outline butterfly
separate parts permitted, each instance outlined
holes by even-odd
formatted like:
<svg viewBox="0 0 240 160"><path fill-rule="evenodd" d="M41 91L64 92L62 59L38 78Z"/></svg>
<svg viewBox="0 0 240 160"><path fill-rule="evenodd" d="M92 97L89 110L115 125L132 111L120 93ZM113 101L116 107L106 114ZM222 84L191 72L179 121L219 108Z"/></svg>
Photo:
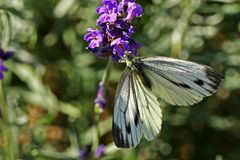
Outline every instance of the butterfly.
<svg viewBox="0 0 240 160"><path fill-rule="evenodd" d="M218 73L208 66L199 64L193 62L158 56L154 57L142 58L138 57L134 58L126 54L124 60L126 64L126 68L122 75L115 94L115 104L113 114L112 127L113 125L112 131L113 139L117 147L128 148L136 147L139 143L142 137L150 141L154 139L161 130L162 118L162 111L160 107L159 98L164 100L172 105L183 106L188 106L200 102L205 97L210 96L215 93L224 80L223 75Z"/></svg>

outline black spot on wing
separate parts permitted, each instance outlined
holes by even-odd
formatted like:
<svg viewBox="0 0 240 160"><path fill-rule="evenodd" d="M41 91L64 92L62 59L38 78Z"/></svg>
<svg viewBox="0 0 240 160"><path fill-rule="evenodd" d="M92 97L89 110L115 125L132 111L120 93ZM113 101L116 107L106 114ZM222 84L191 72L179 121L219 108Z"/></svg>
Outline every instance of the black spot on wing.
<svg viewBox="0 0 240 160"><path fill-rule="evenodd" d="M199 84L197 85L201 86L205 83L200 79L196 79L198 80L194 80L194 83Z"/></svg>
<svg viewBox="0 0 240 160"><path fill-rule="evenodd" d="M179 86L186 89L190 89L192 88L188 85L183 83L179 83L174 81L165 75L166 74L157 73L156 70L155 70L151 68L147 67L148 69L154 72L159 75L173 84L177 86ZM150 87L151 90L151 83L149 79L145 76L147 78L144 78L145 80L145 82L149 83ZM144 77L144 74L141 68L141 72L143 73L143 77ZM137 62L136 64L138 64Z"/></svg>
<svg viewBox="0 0 240 160"><path fill-rule="evenodd" d="M126 127L127 133L130 134L131 133L131 129L130 124L129 122Z"/></svg>
<svg viewBox="0 0 240 160"><path fill-rule="evenodd" d="M188 85L183 83L179 83L172 80L163 74L161 76L173 84L177 86L178 86L182 87L186 89L190 89L192 88Z"/></svg>
<svg viewBox="0 0 240 160"><path fill-rule="evenodd" d="M183 88L190 89L191 87L188 85L187 84L183 84L183 83L174 83L176 85L183 87ZM172 82L173 83L173 82Z"/></svg>
<svg viewBox="0 0 240 160"><path fill-rule="evenodd" d="M135 126L137 126L139 123L139 115L137 114L135 114L134 119Z"/></svg>
<svg viewBox="0 0 240 160"><path fill-rule="evenodd" d="M124 141L123 133L122 131L118 126L113 123L113 127L112 132L114 142L117 147L125 148L129 148L131 147L130 144L129 145L127 138L125 143Z"/></svg>

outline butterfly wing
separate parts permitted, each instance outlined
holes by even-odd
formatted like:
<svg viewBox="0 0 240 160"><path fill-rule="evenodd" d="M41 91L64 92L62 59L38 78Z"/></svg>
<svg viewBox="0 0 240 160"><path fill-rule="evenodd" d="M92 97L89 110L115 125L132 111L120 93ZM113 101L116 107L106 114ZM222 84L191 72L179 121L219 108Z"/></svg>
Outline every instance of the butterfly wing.
<svg viewBox="0 0 240 160"><path fill-rule="evenodd" d="M122 76L116 91L114 111L113 118L113 127L112 132L114 141L117 147L126 148L135 147L140 141L143 135L148 140L152 140L159 132L161 127L162 119L162 115L160 106L158 101L155 95L151 91L145 84L144 80L141 75L134 71L128 68L126 68Z"/></svg>
<svg viewBox="0 0 240 160"><path fill-rule="evenodd" d="M207 66L198 64L193 62L185 61L171 58L163 57L150 57L148 58L144 58L136 65L139 65L149 80L151 84L151 88L154 94L158 97L163 99L167 102L173 105L177 105L188 106L197 103L203 99L203 97L209 96L216 92L217 88L223 83L224 77L216 72L211 68Z"/></svg>
<svg viewBox="0 0 240 160"><path fill-rule="evenodd" d="M135 147L140 141L143 135L148 140L152 140L159 132L161 128L162 118L162 114L159 102L158 102L157 97L161 98L174 105L183 105L188 106L201 101L204 97L212 95L222 83L224 79L223 76L214 71L213 69L207 66L187 61L186 61L163 57L151 57L133 61L132 67L127 67L124 72L119 83L116 93L113 120L113 138L116 146L126 148Z"/></svg>

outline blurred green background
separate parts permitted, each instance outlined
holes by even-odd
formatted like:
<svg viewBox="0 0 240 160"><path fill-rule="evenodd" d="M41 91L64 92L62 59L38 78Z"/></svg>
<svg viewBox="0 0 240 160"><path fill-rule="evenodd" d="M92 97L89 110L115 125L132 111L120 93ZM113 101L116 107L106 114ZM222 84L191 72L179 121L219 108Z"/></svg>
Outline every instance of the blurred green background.
<svg viewBox="0 0 240 160"><path fill-rule="evenodd" d="M96 28L96 7L100 5L101 0L0 0L0 9L10 13L12 24L12 38L9 48L15 51L14 58L6 63L10 71L5 75L4 84L11 122L9 126L12 136L16 158L25 160L74 159L80 159L79 150L85 150L89 152L89 159L94 159L94 151L99 143L106 145L106 152L102 159L133 159L143 160L150 159L173 160L240 160L240 0L137 0L144 8L144 14L142 18L135 22L136 32L134 36L135 40L143 44L139 54L143 56L153 56L160 55L189 60L209 65L225 75L225 81L222 88L214 95L191 107L179 107L163 104L163 122L162 129L157 138L150 142L143 139L135 149L117 149L112 142L111 127L111 121L114 93L125 65L114 64L108 85L109 94L107 108L100 116L100 139L97 138L94 110L94 99L96 95L98 84L102 76L108 59L99 59L86 50L87 43L83 41L83 36L89 27ZM5 160L4 151L7 145L6 136L1 131L0 144L0 159Z"/></svg>

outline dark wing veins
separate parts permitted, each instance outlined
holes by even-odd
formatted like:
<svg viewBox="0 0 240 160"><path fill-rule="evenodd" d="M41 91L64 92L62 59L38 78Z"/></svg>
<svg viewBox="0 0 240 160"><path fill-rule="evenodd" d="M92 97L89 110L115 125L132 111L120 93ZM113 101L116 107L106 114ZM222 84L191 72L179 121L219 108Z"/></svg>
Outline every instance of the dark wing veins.
<svg viewBox="0 0 240 160"><path fill-rule="evenodd" d="M143 63L139 61L135 62L133 60L133 68L134 66L133 70L134 69L137 74L138 72L138 74L140 77L143 83L147 88L151 89L152 86L150 80L149 79L143 71L142 64L143 66Z"/></svg>

